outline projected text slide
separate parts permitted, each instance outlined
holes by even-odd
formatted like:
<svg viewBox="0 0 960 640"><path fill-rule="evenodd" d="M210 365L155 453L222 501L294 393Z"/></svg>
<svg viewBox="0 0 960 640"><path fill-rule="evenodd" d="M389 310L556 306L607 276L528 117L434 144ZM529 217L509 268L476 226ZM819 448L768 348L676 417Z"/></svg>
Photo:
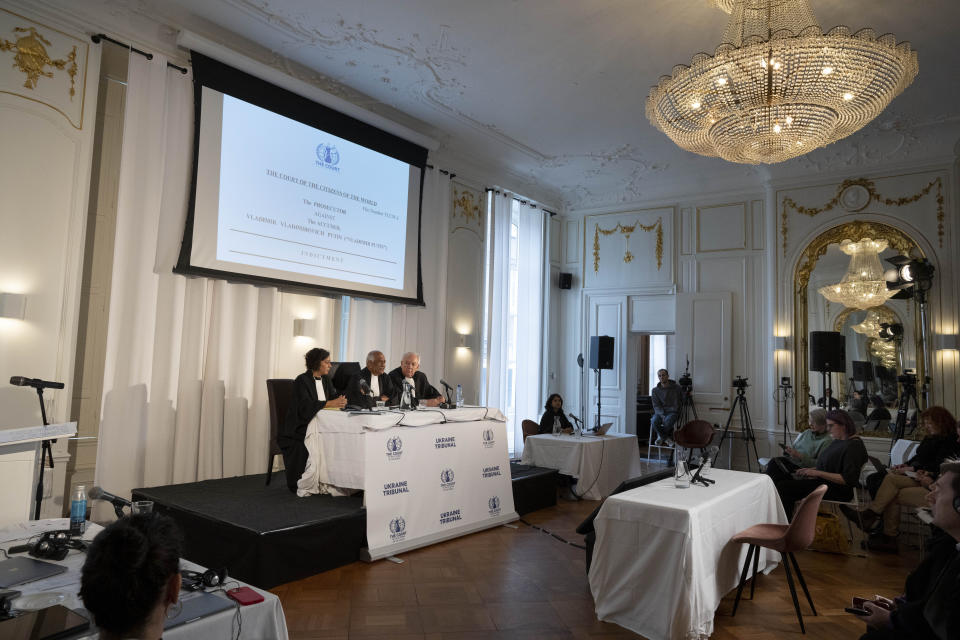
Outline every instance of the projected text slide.
<svg viewBox="0 0 960 640"><path fill-rule="evenodd" d="M401 290L404 285L404 270L410 165L224 94L223 101L220 168L219 213L217 221L217 260Z"/></svg>

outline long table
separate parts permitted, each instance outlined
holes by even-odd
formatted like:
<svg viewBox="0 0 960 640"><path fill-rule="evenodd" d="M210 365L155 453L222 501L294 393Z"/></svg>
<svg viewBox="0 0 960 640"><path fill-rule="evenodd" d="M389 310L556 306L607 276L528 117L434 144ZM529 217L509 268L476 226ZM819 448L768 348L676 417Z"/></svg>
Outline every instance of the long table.
<svg viewBox="0 0 960 640"><path fill-rule="evenodd" d="M367 549L363 558L373 560L509 522L519 518L514 509L504 415L497 409L475 408L371 412L320 411L308 426L305 442L309 455L306 470L298 485L298 495L329 493L336 495L363 488L367 513Z"/></svg>
<svg viewBox="0 0 960 640"><path fill-rule="evenodd" d="M759 523L786 523L787 519L771 479L767 475L714 469L709 476L717 482L710 487L695 485L683 489L675 487L672 478L612 496L604 503L594 523L597 535L589 577L597 616L601 620L615 623L653 640L683 640L708 637L712 633L714 614L723 596L736 586L747 549L747 545L730 543L730 537L742 530ZM776 566L779 556L774 552L761 549L759 567L767 573Z"/></svg>
<svg viewBox="0 0 960 640"><path fill-rule="evenodd" d="M264 600L256 604L240 607L241 631L239 638L254 640L265 638L283 640L289 636L281 603L276 595L228 577L227 587L249 586L263 596ZM81 609L83 604L79 596L81 569L86 556L84 552L71 550L63 561L45 560L68 567L67 572L41 580L13 587L24 596L41 593L57 593L63 596L62 605L71 609ZM164 640L202 638L209 640L233 640L237 639L236 608L227 610L178 626L164 632ZM0 547L6 548L20 544L44 531L69 529L69 519L61 518L26 522L10 525L0 530ZM90 540L103 528L94 523L89 523L83 539ZM204 571L203 566L181 559L181 569ZM85 639L98 637L95 627L91 621L91 631L76 637ZM226 598L221 592L215 596ZM190 597L185 592L181 597Z"/></svg>
<svg viewBox="0 0 960 640"><path fill-rule="evenodd" d="M534 466L557 469L563 474L577 478L576 492L589 500L600 500L607 496L624 480L641 475L642 470L636 436L628 434L587 435L583 436L568 434L540 434L528 436L525 440L521 463Z"/></svg>

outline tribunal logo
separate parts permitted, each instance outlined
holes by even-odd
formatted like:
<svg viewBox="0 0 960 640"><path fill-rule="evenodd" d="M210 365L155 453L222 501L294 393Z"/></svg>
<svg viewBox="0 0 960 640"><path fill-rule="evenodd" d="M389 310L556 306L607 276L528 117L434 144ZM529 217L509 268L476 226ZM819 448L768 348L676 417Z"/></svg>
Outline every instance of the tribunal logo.
<svg viewBox="0 0 960 640"><path fill-rule="evenodd" d="M495 440L494 431L491 429L486 429L482 431L482 443L485 448L492 448L495 444Z"/></svg>
<svg viewBox="0 0 960 640"><path fill-rule="evenodd" d="M393 461L399 460L403 453L402 449L403 445L400 436L393 436L386 441L386 455L388 460Z"/></svg>
<svg viewBox="0 0 960 640"><path fill-rule="evenodd" d="M453 470L448 468L441 471L440 477L441 483L440 485L442 490L447 491L455 489L455 475Z"/></svg>
<svg viewBox="0 0 960 640"><path fill-rule="evenodd" d="M339 152L335 146L326 143L322 143L316 146L315 152L317 159L316 165L335 172L340 172L338 165L340 161L340 156Z"/></svg>
<svg viewBox="0 0 960 640"><path fill-rule="evenodd" d="M396 542L403 540L405 537L406 522L402 516L398 516L390 521L388 527L391 541Z"/></svg>
<svg viewBox="0 0 960 640"><path fill-rule="evenodd" d="M494 465L492 466L483 467L482 472L482 478L489 478L502 476L500 465Z"/></svg>
<svg viewBox="0 0 960 640"><path fill-rule="evenodd" d="M451 524L462 520L461 509L457 508L445 512L441 512L439 521L441 525Z"/></svg>
<svg viewBox="0 0 960 640"><path fill-rule="evenodd" d="M490 516L494 516L499 515L501 511L500 506L501 502L499 496L492 496L488 501L488 511Z"/></svg>

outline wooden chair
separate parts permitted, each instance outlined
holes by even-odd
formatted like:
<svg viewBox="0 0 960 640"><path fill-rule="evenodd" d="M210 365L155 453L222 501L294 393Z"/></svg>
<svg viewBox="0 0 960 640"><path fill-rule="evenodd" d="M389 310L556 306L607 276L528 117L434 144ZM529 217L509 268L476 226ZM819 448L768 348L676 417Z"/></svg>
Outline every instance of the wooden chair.
<svg viewBox="0 0 960 640"><path fill-rule="evenodd" d="M801 630L805 634L804 624L790 568L791 561L814 616L818 615L794 555L795 551L806 549L813 540L815 533L817 511L821 501L828 488L826 484L822 484L802 500L795 513L791 524L758 524L736 534L731 538L731 542L750 544L738 586L732 615L735 615L746 580L748 570L752 559L753 570L750 599L752 599L756 582L759 553L761 547L779 551Z"/></svg>
<svg viewBox="0 0 960 640"><path fill-rule="evenodd" d="M537 435L539 428L539 423L528 419L524 419L521 424L524 442L529 435Z"/></svg>
<svg viewBox="0 0 960 640"><path fill-rule="evenodd" d="M284 420L289 406L293 399L294 389L294 379L269 379L266 380L268 396L270 427L270 433L268 447L267 476L265 485L269 485L272 477L272 471L275 456L282 453L277 442L278 432Z"/></svg>

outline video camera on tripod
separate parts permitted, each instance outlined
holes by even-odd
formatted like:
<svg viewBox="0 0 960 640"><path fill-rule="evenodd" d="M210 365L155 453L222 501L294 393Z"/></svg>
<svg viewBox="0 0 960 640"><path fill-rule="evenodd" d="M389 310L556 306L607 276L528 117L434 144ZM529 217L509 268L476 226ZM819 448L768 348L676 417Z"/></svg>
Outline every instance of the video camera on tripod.
<svg viewBox="0 0 960 640"><path fill-rule="evenodd" d="M681 377L677 381L678 385L686 392L692 391L692 387L693 383L691 375L689 370L690 366L689 358L687 356L685 370Z"/></svg>
<svg viewBox="0 0 960 640"><path fill-rule="evenodd" d="M738 394L742 394L744 389L749 386L748 379L740 376L736 376L734 382L733 380L732 386L738 390Z"/></svg>

